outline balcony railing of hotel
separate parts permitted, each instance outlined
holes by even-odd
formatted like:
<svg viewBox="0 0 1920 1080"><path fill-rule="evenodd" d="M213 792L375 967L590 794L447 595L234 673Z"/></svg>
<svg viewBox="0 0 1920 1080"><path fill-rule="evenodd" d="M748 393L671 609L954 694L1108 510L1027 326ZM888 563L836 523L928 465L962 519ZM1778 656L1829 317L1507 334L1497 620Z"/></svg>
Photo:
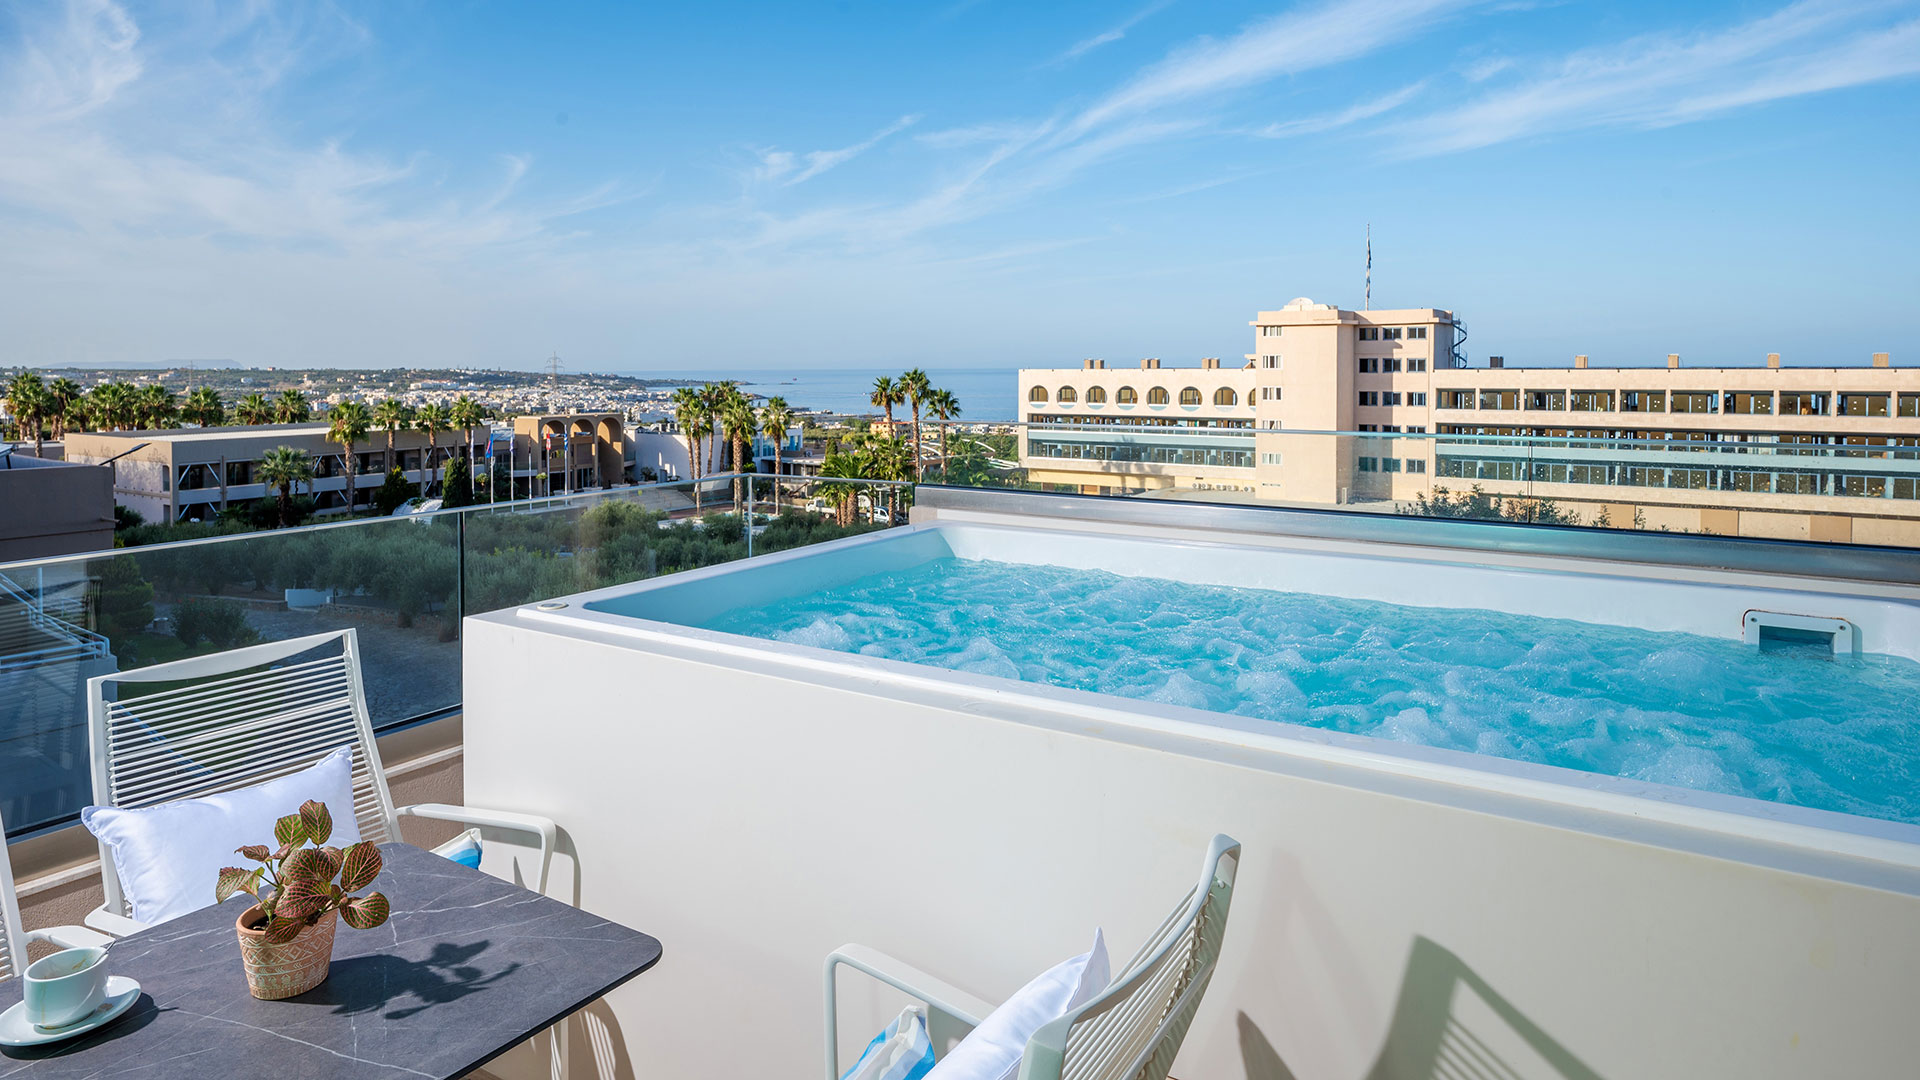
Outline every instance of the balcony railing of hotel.
<svg viewBox="0 0 1920 1080"><path fill-rule="evenodd" d="M376 728L390 730L451 714L461 705L461 616L838 538L904 521L912 490L908 484L719 474L699 481L642 485L391 518L369 518L0 565L0 814L13 838L72 822L89 799L86 681L93 676L254 643L285 639L351 626L361 635L365 686ZM748 519L734 499L751 506Z"/></svg>
<svg viewBox="0 0 1920 1080"><path fill-rule="evenodd" d="M366 687L376 727L391 729L454 713L461 707L461 616L820 542L906 522L914 485L895 479L720 474L700 480L631 486L394 518L364 519L0 565L0 811L15 837L70 822L88 800L86 682L92 675L352 625L363 638ZM922 422L921 483L1409 518L1464 519L1539 526L1545 538L1623 529L1887 547L1920 547L1920 447L1892 439L1830 442L1304 431L1191 426ZM848 440L842 463L859 465L858 443Z"/></svg>

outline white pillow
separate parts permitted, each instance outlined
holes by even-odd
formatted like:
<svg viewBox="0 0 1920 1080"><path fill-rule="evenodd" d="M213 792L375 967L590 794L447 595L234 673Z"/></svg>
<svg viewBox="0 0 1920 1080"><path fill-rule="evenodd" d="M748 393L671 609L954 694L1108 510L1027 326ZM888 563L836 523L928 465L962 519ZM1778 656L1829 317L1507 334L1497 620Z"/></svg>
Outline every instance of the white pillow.
<svg viewBox="0 0 1920 1080"><path fill-rule="evenodd" d="M350 748L342 747L307 769L260 784L197 799L180 800L137 810L88 805L80 815L85 827L108 846L134 921L157 924L213 904L218 873L222 867L257 865L236 854L236 848L257 843L277 848L272 828L278 819L296 811L310 798L326 804L334 821L329 846L343 847L359 840L352 790Z"/></svg>
<svg viewBox="0 0 1920 1080"><path fill-rule="evenodd" d="M926 1080L1011 1080L1017 1074L1026 1043L1041 1026L1088 1002L1110 985L1109 962L1102 933L1097 930L1091 951L1060 963L1029 982L993 1012L927 1074Z"/></svg>

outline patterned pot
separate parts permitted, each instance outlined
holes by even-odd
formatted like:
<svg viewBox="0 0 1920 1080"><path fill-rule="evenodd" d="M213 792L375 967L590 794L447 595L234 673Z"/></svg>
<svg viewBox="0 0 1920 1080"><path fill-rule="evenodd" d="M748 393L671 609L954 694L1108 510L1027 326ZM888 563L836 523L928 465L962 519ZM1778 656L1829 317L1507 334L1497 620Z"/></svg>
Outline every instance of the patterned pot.
<svg viewBox="0 0 1920 1080"><path fill-rule="evenodd" d="M257 999L276 1000L298 995L314 988L327 978L338 918L337 913L330 911L315 924L302 930L291 942L276 944L265 941L265 914L256 904L246 909L237 919L236 927L245 974L250 992Z"/></svg>

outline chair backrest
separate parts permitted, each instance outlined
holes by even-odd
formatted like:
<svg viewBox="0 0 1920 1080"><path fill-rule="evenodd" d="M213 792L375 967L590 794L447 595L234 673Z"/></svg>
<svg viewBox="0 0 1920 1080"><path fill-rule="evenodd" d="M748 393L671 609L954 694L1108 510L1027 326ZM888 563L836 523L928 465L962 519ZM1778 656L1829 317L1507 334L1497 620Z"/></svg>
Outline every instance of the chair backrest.
<svg viewBox="0 0 1920 1080"><path fill-rule="evenodd" d="M1199 881L1105 991L1083 1006L1043 1026L1030 1038L1022 1059L1019 1080L1165 1080L1217 965L1230 905L1240 849L1238 841L1218 834L1209 846Z"/></svg>
<svg viewBox="0 0 1920 1080"><path fill-rule="evenodd" d="M89 727L93 798L97 804L131 809L210 795L264 782L309 766L342 745L352 747L353 810L362 838L380 843L399 836L392 801L374 739L361 678L355 631L350 628L95 677L89 681ZM101 845L102 878L107 910L126 914L127 907L110 851ZM292 658L320 649L319 657Z"/></svg>
<svg viewBox="0 0 1920 1080"><path fill-rule="evenodd" d="M4 842L4 822L0 820L0 982L16 977L26 965L26 956L20 932L20 916L8 851Z"/></svg>

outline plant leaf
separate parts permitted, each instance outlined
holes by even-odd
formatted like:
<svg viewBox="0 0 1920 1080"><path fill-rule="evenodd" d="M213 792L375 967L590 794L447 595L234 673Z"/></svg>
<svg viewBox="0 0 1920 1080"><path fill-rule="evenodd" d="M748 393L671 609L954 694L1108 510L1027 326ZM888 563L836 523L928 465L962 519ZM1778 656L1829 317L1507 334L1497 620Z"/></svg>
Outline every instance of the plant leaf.
<svg viewBox="0 0 1920 1080"><path fill-rule="evenodd" d="M390 904L386 897L377 891L347 900L340 909L342 919L351 927L357 929L371 929L384 923L390 916Z"/></svg>
<svg viewBox="0 0 1920 1080"><path fill-rule="evenodd" d="M248 859L260 862L265 862L271 857L272 851L265 845L249 845L236 849L236 853Z"/></svg>
<svg viewBox="0 0 1920 1080"><path fill-rule="evenodd" d="M247 881L251 878L253 871L235 867L226 867L219 871L216 885L215 896L216 904L224 902L245 887Z"/></svg>
<svg viewBox="0 0 1920 1080"><path fill-rule="evenodd" d="M302 917L287 917L277 912L265 928L265 941L275 944L284 944L295 939L307 925Z"/></svg>
<svg viewBox="0 0 1920 1080"><path fill-rule="evenodd" d="M316 845L324 845L330 837L333 826L331 815L324 803L313 800L309 800L301 805L299 813L306 836Z"/></svg>
<svg viewBox="0 0 1920 1080"><path fill-rule="evenodd" d="M304 847L292 852L286 859L281 869L281 878L290 886L293 882L311 879L317 881L331 881L335 871L325 852L320 848Z"/></svg>
<svg viewBox="0 0 1920 1080"><path fill-rule="evenodd" d="M322 875L325 880L331 880L337 876L344 862L344 852L338 847L324 847L318 849L327 860L327 871Z"/></svg>
<svg viewBox="0 0 1920 1080"><path fill-rule="evenodd" d="M340 872L340 886L346 893L356 892L370 885L381 869L382 858L376 845L368 841L360 841L345 849L343 862Z"/></svg>
<svg viewBox="0 0 1920 1080"><path fill-rule="evenodd" d="M305 826L299 813L288 815L277 820L274 831L276 839L285 847L296 847L306 839Z"/></svg>

